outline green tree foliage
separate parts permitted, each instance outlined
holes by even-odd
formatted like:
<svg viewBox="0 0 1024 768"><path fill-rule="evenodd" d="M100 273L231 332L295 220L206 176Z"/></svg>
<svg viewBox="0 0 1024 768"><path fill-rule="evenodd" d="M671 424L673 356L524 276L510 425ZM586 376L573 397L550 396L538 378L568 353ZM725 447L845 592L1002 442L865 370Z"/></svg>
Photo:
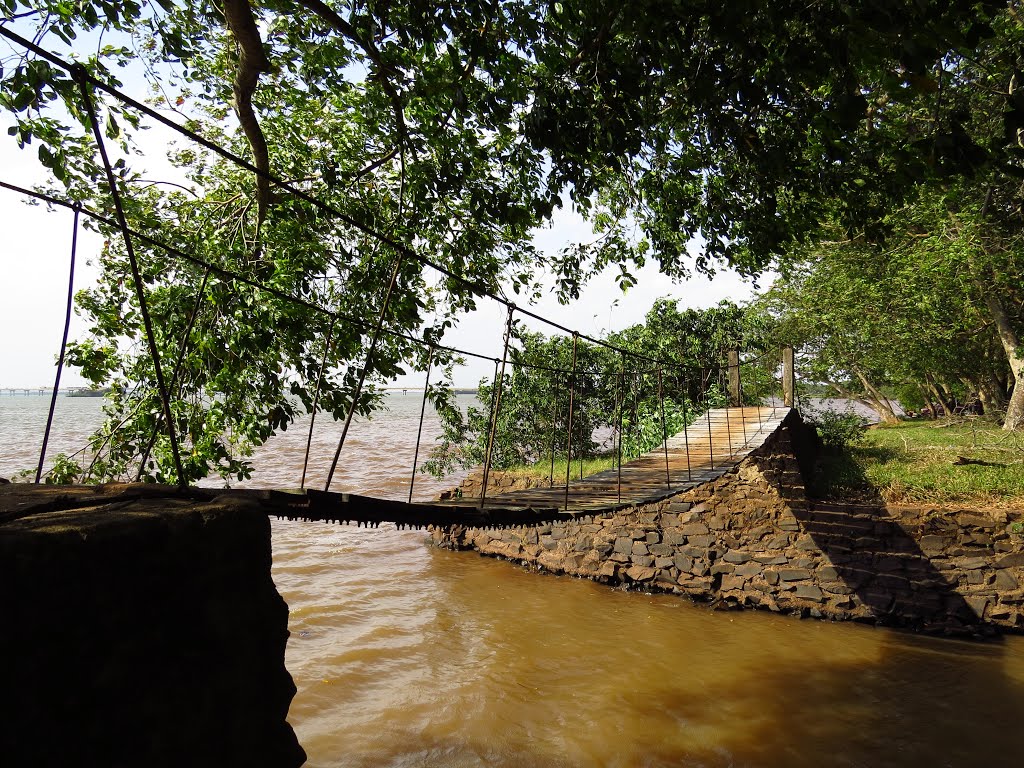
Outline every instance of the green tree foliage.
<svg viewBox="0 0 1024 768"><path fill-rule="evenodd" d="M183 139L171 148L170 159L189 180L188 189L154 184L123 158L117 168L130 226L203 260L301 300L299 304L179 259L135 239L161 357L174 384L176 426L185 443L185 475L192 480L212 473L244 478L251 448L289 424L299 410L311 410L321 364L327 360L318 405L338 418L347 412L388 278L398 263L396 291L373 363L372 384L425 364L426 349L397 334L434 340L477 300L464 284L439 278L365 230L381 231L490 291L531 291L530 269L536 258L528 229L554 205L543 178L540 152L518 139L527 106L522 92L526 61L499 53L521 39L523 19L510 12L491 19L489 5L427 12L426 6L352 13L343 19L316 2L297 14L292 4L231 4L163 4L60 7L56 16L39 9L40 37L72 38L74 30L116 30L129 44L84 61L89 70L115 84L114 67L138 56L149 68L161 108L187 113L187 126L284 179L361 226L351 226L294 194L264 184L251 173ZM140 459L149 456L143 477L173 480L169 443L163 435L151 360L142 344L142 325L120 233L101 227L109 241L100 259L103 275L99 288L78 297L93 334L72 348L69 360L94 382L112 387L108 426L93 441L102 454L86 477L130 477ZM71 196L109 211L77 88L61 70L31 57L27 65L3 70L19 140L36 143ZM116 127L139 116L107 99L107 138L125 154L131 138ZM357 407L367 414L378 400L370 386ZM46 108L60 100L73 121L59 125L59 110ZM254 33L270 67L250 51ZM258 66L259 87L250 93L252 66ZM315 306L343 316L335 324Z"/></svg>
<svg viewBox="0 0 1024 768"><path fill-rule="evenodd" d="M168 363L177 429L184 436L185 478L245 476L249 450L312 406L322 360L327 360L319 405L339 418L351 403L385 284L398 275L381 345L372 359L371 384L425 364L426 353L407 336L436 340L478 297L465 283L432 273L375 232L485 289L535 296L534 273L545 261L530 239L566 196L594 223L598 237L547 260L568 299L593 271L617 263L624 287L632 282L631 268L654 256L669 275L714 270L720 259L754 273L834 210L845 227L865 229L934 167L949 172L1005 163L1006 143L982 147L945 98L929 131L917 127L939 97L933 72L989 43L996 3L919 1L839 3L561 3L508 0L325 3L321 0L135 0L0 0L5 25L66 56L74 54L92 75L116 87L123 66L144 68L155 106L342 214L341 218L183 139L170 148L170 158L186 179L184 188L151 182L130 150L140 115L106 96L100 112L132 228L303 301L299 304L171 256L151 244L136 242L161 358ZM143 476L171 480L169 457L124 247L118 232L99 226L108 238L100 286L79 301L94 330L71 353L89 379L114 388L91 477L127 476L148 456ZM18 143L36 151L62 193L104 211L111 206L77 86L62 69L16 47L3 57L0 97ZM357 402L362 413L375 407L372 385ZM685 249L694 235L705 245L694 261ZM335 324L315 306L343 315Z"/></svg>
<svg viewBox="0 0 1024 768"><path fill-rule="evenodd" d="M571 250L566 261L601 266L629 257L638 261L651 254L671 274L687 274L690 261L685 252L694 236L705 238L696 268L713 269L716 257L755 273L789 243L812 231L828 210L838 205L846 227L871 231L890 206L930 173L937 157L947 172L973 171L981 146L952 110L942 110L927 132L906 133L907 125L888 121L889 113L926 112L936 99L932 70L946 60L962 60L992 36L991 16L1004 6L998 3L922 2L803 3L746 1L717 4L646 0L623 4L554 4L537 57L543 78L529 126L530 135L551 152L555 177L572 184L577 202L600 211L599 226L609 237L595 248ZM647 239L624 249L625 234L638 221Z"/></svg>
<svg viewBox="0 0 1024 768"><path fill-rule="evenodd" d="M978 43L971 56L950 56L937 63L927 75L932 95L917 105L879 103L871 124L878 130L915 139L914 144L931 146L930 175L898 206L888 209L873 232L857 233L840 224L840 213L805 243L792 247L784 264L784 278L765 299L787 341L802 345L811 378L830 383L838 393L866 399L887 421L895 418L882 391L889 386L910 406L941 406L947 411L957 402L977 402L1008 429L1024 428L1024 388L1013 386L1024 370L1021 337L1024 328L1021 287L1024 276L1021 200L1024 150L1024 94L1020 74L1024 28L1017 3L1012 3L993 21L993 34ZM900 162L900 155L878 155L889 166Z"/></svg>
<svg viewBox="0 0 1024 768"><path fill-rule="evenodd" d="M747 364L743 365L744 394L751 400L772 395L770 380L778 362L777 355L766 346L769 318L752 312L728 300L708 309L681 308L676 300L663 298L656 301L642 323L626 329L610 337L616 344L656 360L672 361L676 365L664 371L668 388L686 395L691 402L700 402L713 386L725 392L724 368L726 352L731 349L741 350L745 361L754 360L764 365Z"/></svg>
<svg viewBox="0 0 1024 768"><path fill-rule="evenodd" d="M868 423L863 417L851 412L840 412L832 410L825 410L812 416L811 423L815 426L824 446L834 452L842 452L850 446L862 443L866 435Z"/></svg>
<svg viewBox="0 0 1024 768"><path fill-rule="evenodd" d="M612 421L617 402L615 369L611 365L612 357L608 350L581 340L576 343L576 375L572 377L573 339L565 336L546 337L525 331L517 334L518 345L510 349L510 364L502 381L491 460L494 467L503 468L540 462L551 455L566 457L569 443L569 401L572 396L572 456L593 456L598 446L593 437L596 430ZM496 379L481 381L477 395L477 405L470 406L465 415L456 409L441 411L443 430L441 442L425 466L426 470L441 475L457 466L473 467L484 463L489 440Z"/></svg>
<svg viewBox="0 0 1024 768"><path fill-rule="evenodd" d="M883 420L896 420L886 392L900 392L899 400L908 407L940 406L949 412L955 403L980 403L987 414L1002 421L1013 390L1013 374L989 305L994 294L1009 308L1006 315L1011 327L1021 327L1019 275L1024 275L1023 252L1015 240L986 223L968 185L954 185L947 191L923 191L913 204L886 219L892 232L884 245L845 240L821 240L803 251L772 289L760 299L759 306L777 320L778 341L800 348L802 378L829 383L835 394L858 399L872 406ZM987 279L976 278L982 268Z"/></svg>
<svg viewBox="0 0 1024 768"><path fill-rule="evenodd" d="M563 460L569 455L570 407L571 403L571 459L576 460L618 451L619 444L626 459L651 450L709 409L726 405L725 363L727 350L742 347L753 363L742 365L744 402L752 404L779 392L774 379L777 357L763 354L765 337L764 316L752 315L729 301L706 310L682 309L671 299L658 299L642 323L609 336L607 341L617 349L576 339L576 375L572 375L573 337L516 332L494 419L495 379L480 382L476 403L464 413L449 404L439 410L444 434L423 470L442 476L456 467L470 468L484 463L491 442L491 466L500 469Z"/></svg>

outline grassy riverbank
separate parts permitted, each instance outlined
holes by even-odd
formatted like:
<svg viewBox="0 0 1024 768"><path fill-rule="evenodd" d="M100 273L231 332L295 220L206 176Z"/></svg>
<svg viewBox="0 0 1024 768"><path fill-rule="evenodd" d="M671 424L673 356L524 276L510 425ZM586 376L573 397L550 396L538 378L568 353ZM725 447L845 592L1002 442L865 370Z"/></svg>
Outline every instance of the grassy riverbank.
<svg viewBox="0 0 1024 768"><path fill-rule="evenodd" d="M995 425L978 419L943 421L909 421L891 426L878 426L868 431L863 442L839 453L824 456L812 491L821 498L865 501L881 499L887 502L1010 506L1024 508L1024 434L1004 432Z"/></svg>
<svg viewBox="0 0 1024 768"><path fill-rule="evenodd" d="M1024 509L1024 434L1003 432L997 425L978 419L952 419L936 421L906 421L890 426L875 426L866 432L863 442L840 451L823 454L809 492L820 499L860 502L884 501L891 503L1010 507ZM537 482L547 482L551 469L549 462L515 467L506 472ZM615 455L606 455L584 460L582 475L587 476L616 466ZM564 457L556 459L554 471L555 483L565 483L566 465ZM572 479L580 478L579 462L573 461Z"/></svg>
<svg viewBox="0 0 1024 768"><path fill-rule="evenodd" d="M552 466L550 462L542 462L537 464L515 466L506 471L516 475L538 480L547 480L552 474ZM602 455L596 457L583 460L582 475L584 477L616 467L616 457L612 455ZM566 474L566 461L564 457L555 457L553 476L556 482L564 485ZM581 477L580 461L574 459L571 470L571 479L577 479ZM624 457L624 464L628 459Z"/></svg>

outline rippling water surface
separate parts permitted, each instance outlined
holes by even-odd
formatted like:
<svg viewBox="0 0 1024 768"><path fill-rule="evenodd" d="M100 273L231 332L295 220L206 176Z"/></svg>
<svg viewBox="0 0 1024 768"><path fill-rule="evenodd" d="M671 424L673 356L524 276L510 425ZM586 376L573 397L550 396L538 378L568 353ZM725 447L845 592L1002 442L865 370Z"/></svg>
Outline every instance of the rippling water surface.
<svg viewBox="0 0 1024 768"><path fill-rule="evenodd" d="M423 533L274 521L274 577L291 610L287 663L298 688L289 716L314 768L341 766L780 766L1019 766L1024 764L1024 637L984 644L937 640L854 625L804 621L757 612L717 613L672 596L625 593L586 581L529 573L507 562L427 548ZM420 399L413 394L391 396L392 413L356 426L346 445L336 487L399 499L406 495ZM32 462L45 414L45 397L0 397L0 477ZM262 450L254 485L296 486L301 472L305 437L300 427ZM98 418L98 401L62 399L57 449L71 450ZM314 484L321 483L340 428L324 421L315 444ZM446 484L417 479L417 496L430 497Z"/></svg>

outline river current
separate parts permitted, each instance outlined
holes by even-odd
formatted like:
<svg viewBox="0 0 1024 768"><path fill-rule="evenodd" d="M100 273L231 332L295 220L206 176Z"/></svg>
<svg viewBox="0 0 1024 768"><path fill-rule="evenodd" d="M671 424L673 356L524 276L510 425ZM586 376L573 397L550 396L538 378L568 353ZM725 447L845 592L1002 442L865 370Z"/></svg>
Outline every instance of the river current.
<svg viewBox="0 0 1024 768"><path fill-rule="evenodd" d="M678 597L625 592L587 581L530 573L511 563L426 547L424 532L358 528L274 520L273 524L274 580L290 607L290 631L286 662L298 688L289 716L313 768L369 766L616 766L754 767L1021 766L1024 762L1024 637L982 644L936 639L857 625L807 621L759 612L717 613ZM406 498L420 406L419 393L389 395L390 412L352 426L333 488L394 498ZM0 396L0 477L34 465L49 399L36 396ZM306 431L301 423L259 451L252 486L296 487L301 473ZM77 450L99 418L99 400L61 397L50 452ZM321 485L341 427L323 418L318 421L309 483ZM419 476L415 496L428 499L459 478L438 481ZM438 423L428 409L425 438L437 437Z"/></svg>

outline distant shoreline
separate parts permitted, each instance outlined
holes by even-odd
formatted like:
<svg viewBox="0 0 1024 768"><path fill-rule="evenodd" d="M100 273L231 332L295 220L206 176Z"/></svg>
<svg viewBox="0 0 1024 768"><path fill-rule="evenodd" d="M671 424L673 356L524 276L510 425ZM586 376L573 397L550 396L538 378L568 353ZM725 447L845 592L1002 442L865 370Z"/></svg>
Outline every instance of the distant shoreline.
<svg viewBox="0 0 1024 768"><path fill-rule="evenodd" d="M67 397L102 397L106 395L111 391L110 388L102 388L104 389L88 390L75 390L67 392Z"/></svg>
<svg viewBox="0 0 1024 768"><path fill-rule="evenodd" d="M36 387L0 387L0 396L50 396L53 389ZM58 392L67 397L103 397L111 391L108 387L101 389L79 389L69 390L62 389ZM383 390L389 393L396 393L423 392L423 387L384 387ZM478 390L474 387L468 388L457 387L452 390L456 395L476 395Z"/></svg>
<svg viewBox="0 0 1024 768"><path fill-rule="evenodd" d="M422 387L384 387L383 390L389 393L401 392L405 393L412 392L422 393L424 391ZM468 388L461 388L457 387L452 389L453 392L458 395L466 395L470 394L475 395L478 391L476 387Z"/></svg>

